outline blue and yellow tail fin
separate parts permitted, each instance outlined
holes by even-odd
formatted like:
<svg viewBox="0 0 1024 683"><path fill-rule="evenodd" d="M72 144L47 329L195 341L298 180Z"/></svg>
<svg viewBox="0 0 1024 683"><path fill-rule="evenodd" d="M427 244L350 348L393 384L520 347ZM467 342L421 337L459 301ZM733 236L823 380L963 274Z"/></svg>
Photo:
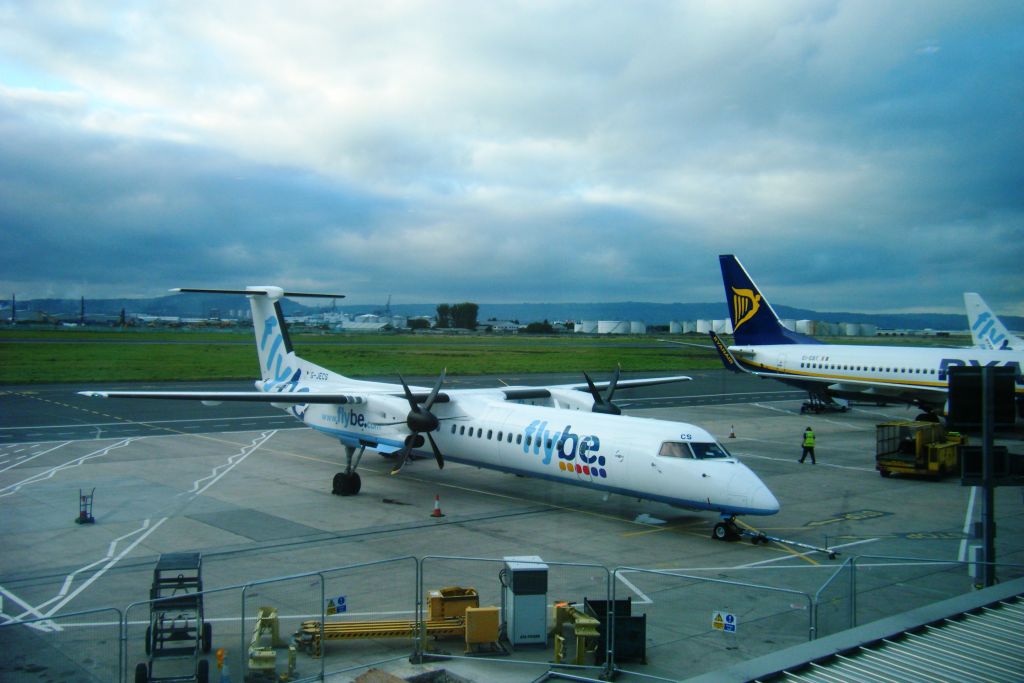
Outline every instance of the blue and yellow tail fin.
<svg viewBox="0 0 1024 683"><path fill-rule="evenodd" d="M733 255L720 255L719 257L725 291L733 329L735 344L743 346L750 345L795 344L820 343L815 339L792 331L783 326L778 317L737 258Z"/></svg>

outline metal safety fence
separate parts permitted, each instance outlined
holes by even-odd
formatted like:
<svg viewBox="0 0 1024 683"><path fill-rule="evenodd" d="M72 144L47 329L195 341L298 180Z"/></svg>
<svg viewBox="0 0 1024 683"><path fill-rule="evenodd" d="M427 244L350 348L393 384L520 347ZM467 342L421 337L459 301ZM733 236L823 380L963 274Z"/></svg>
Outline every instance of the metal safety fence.
<svg viewBox="0 0 1024 683"><path fill-rule="evenodd" d="M617 609L628 609L631 614L643 613L646 623L645 651L624 653L629 641L620 637L619 628L629 623L625 618L615 616L610 657L618 671L644 677L673 680L690 677L809 640L814 638L813 596L803 591L672 571L623 567L613 571L612 605ZM671 657L659 656L664 652L671 652ZM635 663L645 664L641 670ZM618 599L625 593L627 600Z"/></svg>
<svg viewBox="0 0 1024 683"><path fill-rule="evenodd" d="M498 667L509 676L535 677L552 668L589 678L621 672L636 680L680 680L977 589L980 563L932 559L859 555L831 565L734 568L655 569L561 562L544 559L544 583L524 592L510 572L512 558L411 556L347 565L198 592L202 612L160 600L0 624L0 680L142 681L152 676L190 676L210 680L348 680L373 667L398 669L427 661L445 662L448 669ZM1003 581L1024 576L1024 565L996 563L996 575ZM156 650L186 648L164 662Z"/></svg>
<svg viewBox="0 0 1024 683"><path fill-rule="evenodd" d="M104 682L121 680L122 612L115 608L101 608L48 617L40 617L0 624L0 650L3 654L0 670L0 680L14 680L20 676L25 680L74 680Z"/></svg>

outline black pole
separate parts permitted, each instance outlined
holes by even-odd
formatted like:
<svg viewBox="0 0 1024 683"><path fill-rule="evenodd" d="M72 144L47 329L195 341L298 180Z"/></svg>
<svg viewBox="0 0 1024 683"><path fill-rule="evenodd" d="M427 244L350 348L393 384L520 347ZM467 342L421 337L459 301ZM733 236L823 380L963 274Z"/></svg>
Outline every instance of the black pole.
<svg viewBox="0 0 1024 683"><path fill-rule="evenodd" d="M988 587L995 585L995 569L994 564L996 559L995 546L994 494L995 489L993 451L995 408L995 380L992 367L985 366L981 368L982 390L982 464L983 504L982 519L984 542L984 560L985 564L984 585Z"/></svg>

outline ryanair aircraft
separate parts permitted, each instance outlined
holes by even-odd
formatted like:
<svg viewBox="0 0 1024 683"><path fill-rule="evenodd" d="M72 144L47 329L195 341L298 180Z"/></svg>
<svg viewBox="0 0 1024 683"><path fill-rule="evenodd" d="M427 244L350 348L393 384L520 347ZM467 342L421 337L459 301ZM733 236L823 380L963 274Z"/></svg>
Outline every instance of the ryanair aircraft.
<svg viewBox="0 0 1024 683"><path fill-rule="evenodd" d="M973 341L976 347L994 350L1024 350L1024 340L1010 332L998 317L997 318L979 294L975 293L964 293L964 300Z"/></svg>
<svg viewBox="0 0 1024 683"><path fill-rule="evenodd" d="M337 295L290 293L274 286L255 286L242 290L181 289L172 291L241 294L250 298L261 374L254 391L82 391L91 397L198 400L213 405L225 401L260 401L283 409L308 426L341 442L346 458L345 470L333 476L333 492L343 496L356 495L362 486L357 467L367 447L396 459L392 474L397 474L414 454L434 458L439 468L450 461L693 509L719 512L723 520L714 527L713 537L721 540L739 537L736 515L769 515L777 513L780 504L762 481L709 433L696 425L625 416L611 401L615 390L688 380L686 376L620 380L618 370L610 382L595 383L585 374L586 383L573 385L502 387L482 389L443 390L444 371L432 387L410 387L399 375L399 384L354 380L304 360L294 352L279 301L284 296L341 298Z"/></svg>
<svg viewBox="0 0 1024 683"><path fill-rule="evenodd" d="M712 332L712 339L726 367L737 372L745 372L782 381L806 390L815 399L830 403L834 399L902 402L917 406L926 412L917 418L934 421L947 409L949 367L958 366L1010 366L1016 369L1016 396L1018 415L1024 418L1024 391L1020 368L1024 358L1024 352L1018 351L929 347L848 345L827 344L785 328L768 302L735 255L719 255L721 270L734 332L734 345L728 347Z"/></svg>

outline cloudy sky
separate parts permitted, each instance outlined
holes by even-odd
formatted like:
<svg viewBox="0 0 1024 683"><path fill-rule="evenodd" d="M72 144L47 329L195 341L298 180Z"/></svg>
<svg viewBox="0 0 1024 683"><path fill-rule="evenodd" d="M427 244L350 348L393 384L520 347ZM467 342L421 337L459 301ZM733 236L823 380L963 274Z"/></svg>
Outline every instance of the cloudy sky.
<svg viewBox="0 0 1024 683"><path fill-rule="evenodd" d="M736 252L774 303L824 310L962 312L962 292L979 290L998 313L1024 315L1024 5L1020 2L749 1L311 2L33 2L0 0L0 291L4 298L156 296L175 286L232 287L258 284L347 293L352 303L403 302L711 302L723 299L717 254Z"/></svg>

